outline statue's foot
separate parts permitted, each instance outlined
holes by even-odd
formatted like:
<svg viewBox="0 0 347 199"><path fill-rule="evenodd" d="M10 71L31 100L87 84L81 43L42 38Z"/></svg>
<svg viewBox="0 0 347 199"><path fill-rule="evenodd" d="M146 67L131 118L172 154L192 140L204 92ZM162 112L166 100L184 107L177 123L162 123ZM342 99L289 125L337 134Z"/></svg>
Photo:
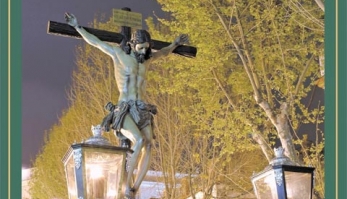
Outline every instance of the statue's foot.
<svg viewBox="0 0 347 199"><path fill-rule="evenodd" d="M130 189L126 189L125 194L125 195L124 199L135 199L136 192L135 194L135 189L131 188Z"/></svg>

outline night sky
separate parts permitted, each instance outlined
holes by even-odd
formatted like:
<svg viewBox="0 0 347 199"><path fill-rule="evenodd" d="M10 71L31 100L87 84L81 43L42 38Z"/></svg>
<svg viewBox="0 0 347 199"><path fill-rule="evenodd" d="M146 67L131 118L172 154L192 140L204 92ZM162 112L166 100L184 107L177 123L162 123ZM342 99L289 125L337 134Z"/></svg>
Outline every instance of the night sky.
<svg viewBox="0 0 347 199"><path fill-rule="evenodd" d="M163 13L155 0L106 0L102 1L94 0L33 0L29 1L22 1L22 137L22 166L25 168L31 167L36 156L42 148L44 140L44 133L50 129L53 125L58 123L61 112L69 106L66 93L69 89L72 79L72 71L76 69L75 60L75 47L85 41L82 40L46 34L48 20L60 22L64 22L64 13L67 12L73 13L77 18L81 26L89 26L95 16L106 15L105 19L109 19L112 15L112 9L120 9L124 7L129 7L134 12L142 13L143 22L149 16L153 16L153 10L156 16L164 17L168 15Z"/></svg>

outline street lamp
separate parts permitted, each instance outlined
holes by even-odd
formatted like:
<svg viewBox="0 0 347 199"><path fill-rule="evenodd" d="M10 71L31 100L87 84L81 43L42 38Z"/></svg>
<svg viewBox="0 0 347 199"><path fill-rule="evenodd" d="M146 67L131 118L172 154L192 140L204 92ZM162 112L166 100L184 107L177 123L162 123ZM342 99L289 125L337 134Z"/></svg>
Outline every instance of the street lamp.
<svg viewBox="0 0 347 199"><path fill-rule="evenodd" d="M271 160L269 165L262 171L252 176L252 182L253 186L257 199L312 199L313 187L313 182L314 168L308 167L299 166L295 164L287 157L283 155L284 150L281 146L280 148L274 149L275 153L275 158Z"/></svg>
<svg viewBox="0 0 347 199"><path fill-rule="evenodd" d="M100 124L99 126L92 127L93 136L81 143L72 144L62 160L64 164L67 182L69 199L122 199L125 188L126 176L126 162L127 154L131 153L131 149L127 148L112 146L106 138L102 137Z"/></svg>

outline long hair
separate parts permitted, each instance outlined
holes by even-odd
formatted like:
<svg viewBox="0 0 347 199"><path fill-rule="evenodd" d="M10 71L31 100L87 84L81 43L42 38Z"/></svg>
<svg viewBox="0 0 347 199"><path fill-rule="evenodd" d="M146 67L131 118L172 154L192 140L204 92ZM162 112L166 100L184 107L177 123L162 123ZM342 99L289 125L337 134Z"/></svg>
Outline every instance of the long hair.
<svg viewBox="0 0 347 199"><path fill-rule="evenodd" d="M128 48L126 47L122 49L128 54L130 54L132 48L134 50L136 45L139 44L141 44L147 42L149 43L149 47L146 52L145 56L145 60L148 60L151 56L151 50L153 45L150 34L149 35L148 31L141 29L140 31L139 29L132 33L131 40L129 41L127 46L129 46Z"/></svg>

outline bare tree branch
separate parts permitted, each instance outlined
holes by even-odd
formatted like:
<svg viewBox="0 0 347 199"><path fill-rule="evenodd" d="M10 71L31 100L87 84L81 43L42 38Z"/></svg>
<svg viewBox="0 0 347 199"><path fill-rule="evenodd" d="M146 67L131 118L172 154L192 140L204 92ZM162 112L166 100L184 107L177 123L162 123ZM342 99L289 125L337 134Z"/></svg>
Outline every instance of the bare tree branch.
<svg viewBox="0 0 347 199"><path fill-rule="evenodd" d="M315 1L322 11L325 12L325 7L324 3L320 0L315 0Z"/></svg>
<svg viewBox="0 0 347 199"><path fill-rule="evenodd" d="M256 83L251 71L250 67L249 67L245 58L243 55L239 46L234 39L223 18L220 14L217 8L213 3L211 0L210 3L214 9L218 17L226 32L233 44L242 62L249 79L253 89L255 96L254 96L257 103L261 102L263 100L256 85Z"/></svg>

